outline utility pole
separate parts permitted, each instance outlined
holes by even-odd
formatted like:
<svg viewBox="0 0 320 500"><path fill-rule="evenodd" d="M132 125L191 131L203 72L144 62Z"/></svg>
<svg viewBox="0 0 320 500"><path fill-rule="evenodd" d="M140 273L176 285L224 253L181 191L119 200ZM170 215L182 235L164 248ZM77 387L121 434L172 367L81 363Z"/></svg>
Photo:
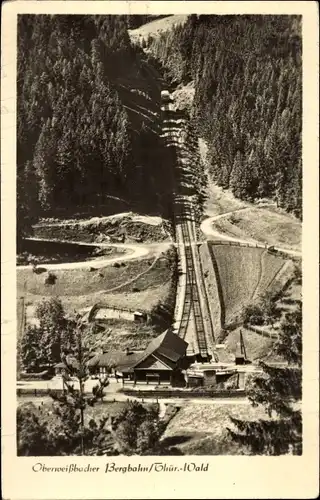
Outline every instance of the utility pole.
<svg viewBox="0 0 320 500"><path fill-rule="evenodd" d="M243 338L242 330L240 330L240 344L241 354L243 355L245 360L247 359L246 353L245 346Z"/></svg>

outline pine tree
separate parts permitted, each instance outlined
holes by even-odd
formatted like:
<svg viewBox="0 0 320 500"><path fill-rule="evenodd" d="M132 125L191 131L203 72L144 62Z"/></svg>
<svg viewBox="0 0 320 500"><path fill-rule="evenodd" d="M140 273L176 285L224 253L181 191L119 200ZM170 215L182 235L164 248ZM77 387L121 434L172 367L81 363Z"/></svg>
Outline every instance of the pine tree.
<svg viewBox="0 0 320 500"><path fill-rule="evenodd" d="M87 426L85 422L85 413L87 408L95 405L98 401L102 401L104 394L104 390L109 384L108 378L100 379L97 385L93 387L91 395L85 393L85 382L89 379L88 362L92 354L83 344L83 325L78 317L75 334L77 343L73 356L63 356L62 358L65 368L63 375L63 394L54 391L50 391L51 398L57 403L55 410L56 415L60 417L60 424L64 427L67 434L72 431L73 439L77 439L79 443L73 452L85 455L96 446L99 449L94 451L101 454L107 432L105 429L108 417L101 419L98 425L92 418ZM75 388L72 379L77 379L77 387Z"/></svg>
<svg viewBox="0 0 320 500"><path fill-rule="evenodd" d="M301 335L302 323L302 306L300 302L294 312L287 313L282 323L279 338L274 347L274 352L284 358L284 367L275 367L263 362L260 363L263 370L263 374L254 376L248 391L248 396L253 406L262 405L269 418L251 421L242 420L230 417L234 429L227 429L232 439L244 447L250 450L251 454L277 455L290 453L296 455L302 455L302 422L301 409L302 387L302 339Z"/></svg>

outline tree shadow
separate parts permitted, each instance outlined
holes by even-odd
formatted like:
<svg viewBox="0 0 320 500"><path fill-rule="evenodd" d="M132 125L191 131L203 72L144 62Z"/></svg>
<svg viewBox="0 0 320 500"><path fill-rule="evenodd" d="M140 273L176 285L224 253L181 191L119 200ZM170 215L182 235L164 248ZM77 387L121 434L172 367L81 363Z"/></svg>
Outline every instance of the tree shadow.
<svg viewBox="0 0 320 500"><path fill-rule="evenodd" d="M192 438L192 436L182 435L173 435L175 436L170 436L163 439L162 442L163 446L167 448L181 444L182 444L191 440Z"/></svg>
<svg viewBox="0 0 320 500"><path fill-rule="evenodd" d="M47 269L43 267L37 267L33 269L33 272L36 274L41 274L47 272Z"/></svg>

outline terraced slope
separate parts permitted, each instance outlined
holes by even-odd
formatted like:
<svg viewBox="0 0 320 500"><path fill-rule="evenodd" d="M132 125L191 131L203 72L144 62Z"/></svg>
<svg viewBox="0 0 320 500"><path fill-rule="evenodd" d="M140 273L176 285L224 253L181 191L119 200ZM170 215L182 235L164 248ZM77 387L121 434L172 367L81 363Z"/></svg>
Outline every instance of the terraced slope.
<svg viewBox="0 0 320 500"><path fill-rule="evenodd" d="M199 254L208 298L209 307L211 315L212 321L216 342L219 342L219 338L221 333L222 326L221 326L224 322L224 317L222 317L221 299L220 295L219 288L220 283L217 281L215 272L207 243L203 243L199 248Z"/></svg>
<svg viewBox="0 0 320 500"><path fill-rule="evenodd" d="M243 247L230 245L221 245L213 244L209 242L208 246L212 262L215 270L217 281L217 287L213 297L219 294L221 311L220 316L223 325L230 326L242 309L260 294L265 292L277 276L287 262L282 257L269 254L264 248Z"/></svg>

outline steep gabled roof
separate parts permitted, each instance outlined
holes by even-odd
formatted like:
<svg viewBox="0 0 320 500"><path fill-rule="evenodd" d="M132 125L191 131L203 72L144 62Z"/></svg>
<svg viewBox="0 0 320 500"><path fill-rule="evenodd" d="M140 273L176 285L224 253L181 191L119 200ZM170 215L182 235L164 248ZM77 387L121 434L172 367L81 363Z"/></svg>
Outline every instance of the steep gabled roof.
<svg viewBox="0 0 320 500"><path fill-rule="evenodd" d="M178 360L185 355L188 343L173 333L171 329L168 329L160 335L152 340L144 351L135 351L129 354L121 350L109 352L95 356L89 361L88 365L94 367L115 367L121 371L131 371L151 355L153 354L170 368L171 366L172 370Z"/></svg>
<svg viewBox="0 0 320 500"><path fill-rule="evenodd" d="M144 351L136 351L128 353L122 350L113 350L105 353L94 356L88 363L89 366L94 367L106 367L110 368L124 366L129 365L141 358Z"/></svg>
<svg viewBox="0 0 320 500"><path fill-rule="evenodd" d="M133 368L137 366L149 356L152 354L158 355L162 358L166 358L169 360L169 364L173 367L172 362L176 362L179 359L185 355L187 346L188 344L182 339L177 335L173 333L171 329L168 329L156 338L152 340L144 352L142 357L135 363L130 367Z"/></svg>

